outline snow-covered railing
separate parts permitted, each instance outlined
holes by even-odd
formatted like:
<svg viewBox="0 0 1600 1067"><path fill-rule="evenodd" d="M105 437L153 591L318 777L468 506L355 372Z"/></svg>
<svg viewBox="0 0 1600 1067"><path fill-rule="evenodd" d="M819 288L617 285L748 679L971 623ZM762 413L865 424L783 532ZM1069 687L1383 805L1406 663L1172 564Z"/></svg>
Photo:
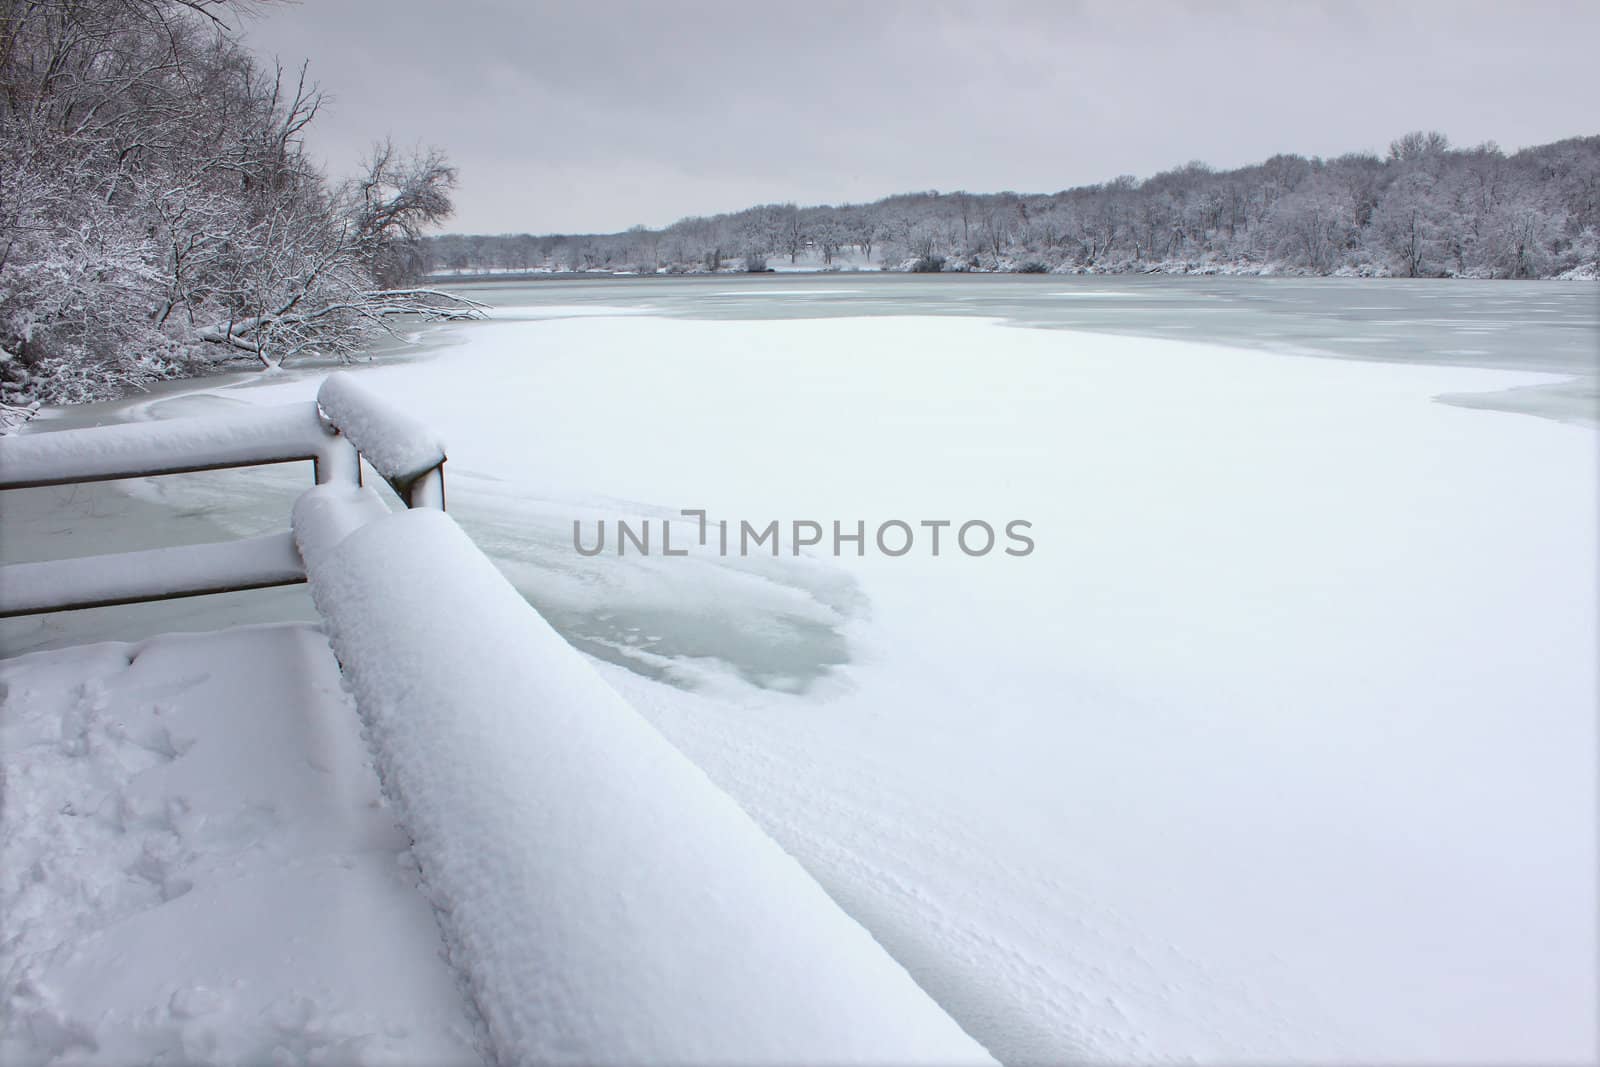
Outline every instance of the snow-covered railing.
<svg viewBox="0 0 1600 1067"><path fill-rule="evenodd" d="M197 417L52 432L13 435L0 438L0 489L24 488L311 460L315 464L318 483L356 478L352 447L319 417L315 403L254 409L230 415Z"/></svg>
<svg viewBox="0 0 1600 1067"><path fill-rule="evenodd" d="M989 1057L813 879L565 642L442 510L444 449L432 435L345 376L333 376L313 403L249 416L31 436L0 441L0 486L39 485L306 458L317 461L317 481L294 504L290 533L238 542L7 567L0 575L0 614L14 614L306 580L359 713L396 820L408 837L452 963L485 1026L490 1060L499 1063L992 1063ZM357 450L414 507L397 513L361 482Z"/></svg>
<svg viewBox="0 0 1600 1067"><path fill-rule="evenodd" d="M366 730L386 795L408 837L449 954L488 1032L492 1063L972 1064L993 1062L885 950L738 806L621 697L527 602L447 514L425 509L391 513L371 490L326 486L307 491L296 504L292 527L310 575L310 588Z"/></svg>
<svg viewBox="0 0 1600 1067"><path fill-rule="evenodd" d="M315 483L361 486L361 457L412 507L444 508L443 445L419 423L342 372L324 381L316 402L250 410L239 413L0 437L0 489L18 489L302 461L313 462ZM149 601L302 583L305 571L288 532L226 543L178 547L0 567L0 617Z"/></svg>
<svg viewBox="0 0 1600 1067"><path fill-rule="evenodd" d="M290 534L280 533L228 542L119 553L44 562L10 564L0 568L0 617L97 607L304 583L305 571Z"/></svg>
<svg viewBox="0 0 1600 1067"><path fill-rule="evenodd" d="M446 459L444 445L425 425L363 385L350 373L332 374L319 389L317 403L326 418L411 507L445 507L442 467Z"/></svg>

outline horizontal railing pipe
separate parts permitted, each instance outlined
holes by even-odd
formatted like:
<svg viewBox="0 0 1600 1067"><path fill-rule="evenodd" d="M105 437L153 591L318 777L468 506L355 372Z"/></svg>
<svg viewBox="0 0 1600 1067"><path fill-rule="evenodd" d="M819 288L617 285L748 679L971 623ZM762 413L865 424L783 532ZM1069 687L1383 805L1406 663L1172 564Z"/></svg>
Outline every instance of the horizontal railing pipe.
<svg viewBox="0 0 1600 1067"><path fill-rule="evenodd" d="M286 532L227 542L183 546L41 562L17 563L0 567L0 618L134 603L304 583L305 571L291 534Z"/></svg>
<svg viewBox="0 0 1600 1067"><path fill-rule="evenodd" d="M185 418L0 437L0 489L16 489L310 460L316 463L319 479L328 480L352 470L352 447L324 426L315 405L309 403L242 411L236 414Z"/></svg>
<svg viewBox="0 0 1600 1067"><path fill-rule="evenodd" d="M342 372L325 380L316 402L236 411L225 414L0 437L0 489L20 489L311 460L315 484L360 488L363 456L411 508L445 509L444 447L424 425ZM37 563L13 564L0 569L0 617L158 600L303 582L305 578L289 534L249 541Z"/></svg>

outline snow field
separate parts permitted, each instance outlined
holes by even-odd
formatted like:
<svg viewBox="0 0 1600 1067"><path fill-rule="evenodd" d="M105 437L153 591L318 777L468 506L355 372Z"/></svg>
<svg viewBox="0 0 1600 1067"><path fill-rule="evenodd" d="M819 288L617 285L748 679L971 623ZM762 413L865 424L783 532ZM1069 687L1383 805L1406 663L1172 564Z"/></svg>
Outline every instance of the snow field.
<svg viewBox="0 0 1600 1067"><path fill-rule="evenodd" d="M1212 346L1008 327L970 319L718 323L614 318L472 324L445 356L360 377L451 440L452 512L572 638L629 634L645 641L604 677L793 856L972 1035L1005 1062L1592 1062L1595 1057L1596 449L1593 429L1434 403L1435 396L1549 382L1545 375L1281 357ZM581 560L564 545L571 518L673 513L686 506L735 520L1031 519L1039 549L1026 559L968 559ZM310 399L318 383L286 377L229 394L265 403ZM818 678L787 668L782 686L739 661L802 656L824 645ZM827 641L783 649L797 617Z"/></svg>
<svg viewBox="0 0 1600 1067"><path fill-rule="evenodd" d="M975 319L724 322L621 319L482 324L445 360L369 373L371 388L421 401L452 444L452 465L588 517L598 494L734 519L1031 519L1038 549L1027 558L821 558L857 583L868 606L840 621L848 657L801 697L715 677L715 653L679 663L691 693L626 676L629 699L815 875L961 1024L1002 1061L1155 1061L1192 1056L1223 1061L1585 1062L1595 1056L1595 839L1596 455L1593 429L1438 404L1433 396L1552 380L1514 372L1292 358L1215 346L1006 327ZM627 618L632 589L679 588L684 620L738 615L746 601L721 582L698 600L683 560L578 561L557 542L513 571L531 598L592 573L598 608Z"/></svg>

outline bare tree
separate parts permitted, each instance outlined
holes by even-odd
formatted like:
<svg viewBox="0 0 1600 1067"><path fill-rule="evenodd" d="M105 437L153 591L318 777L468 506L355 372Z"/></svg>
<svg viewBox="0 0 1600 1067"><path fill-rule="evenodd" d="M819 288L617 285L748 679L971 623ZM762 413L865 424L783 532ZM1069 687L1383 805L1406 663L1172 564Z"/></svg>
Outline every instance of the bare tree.
<svg viewBox="0 0 1600 1067"><path fill-rule="evenodd" d="M1404 176L1388 190L1374 217L1372 231L1375 245L1390 257L1398 272L1407 277L1417 277L1436 272L1433 265L1438 252L1438 209L1433 197L1434 183L1426 174L1418 173Z"/></svg>
<svg viewBox="0 0 1600 1067"><path fill-rule="evenodd" d="M1353 213L1348 189L1329 176L1318 175L1275 203L1271 223L1276 250L1284 260L1317 273L1330 273L1352 241L1356 232L1351 220Z"/></svg>
<svg viewBox="0 0 1600 1067"><path fill-rule="evenodd" d="M457 172L436 148L400 156L389 139L376 143L362 164L362 174L349 184L357 252L379 285L385 289L413 285L425 274L425 258L420 240L426 228L448 217L453 211L451 193L457 186Z"/></svg>
<svg viewBox="0 0 1600 1067"><path fill-rule="evenodd" d="M791 255L814 246L831 266L840 248L853 245L868 258L894 267L943 260L1009 269L1074 267L1101 270L1151 269L1169 261L1176 270L1201 262L1320 273L1348 268L1374 272L1484 276L1545 276L1600 266L1600 137L1579 137L1506 155L1491 145L1455 150L1441 133L1416 132L1396 139L1387 156L1357 152L1329 160L1286 154L1226 172L1193 161L1140 182L1130 176L1048 195L913 192L862 205L825 206L761 205L723 215L685 219L657 232L666 270L716 269L731 257ZM554 236L542 254L551 266L582 252L600 262L634 262L642 233ZM473 263L488 263L509 237L473 238L484 249ZM460 237L438 238L442 261L458 254Z"/></svg>
<svg viewBox="0 0 1600 1067"><path fill-rule="evenodd" d="M246 358L270 367L308 351L346 357L397 315L448 316L473 312L472 305L410 287L422 263L421 228L448 215L455 173L437 152L400 159L390 148L347 191L332 191L304 154L301 138L320 110L321 94L305 72L261 67L241 45L230 20L250 5L233 0L31 0L8 4L0 45L0 354L0 391L7 402L84 399L111 394L154 378L192 373L220 359Z"/></svg>
<svg viewBox="0 0 1600 1067"><path fill-rule="evenodd" d="M1389 157L1391 161L1399 163L1416 163L1437 158L1449 150L1450 146L1448 137L1437 131L1413 131L1391 142L1389 148Z"/></svg>

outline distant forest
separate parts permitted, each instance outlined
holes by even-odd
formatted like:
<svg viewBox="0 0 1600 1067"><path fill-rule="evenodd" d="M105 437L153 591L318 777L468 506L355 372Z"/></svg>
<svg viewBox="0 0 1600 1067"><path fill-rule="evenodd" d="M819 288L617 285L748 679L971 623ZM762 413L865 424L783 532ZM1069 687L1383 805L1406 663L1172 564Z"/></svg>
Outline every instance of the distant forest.
<svg viewBox="0 0 1600 1067"><path fill-rule="evenodd" d="M539 271L680 272L765 269L784 264L840 269L861 266L913 271L1268 273L1374 276L1500 278L1595 278L1600 257L1600 136L1577 137L1508 154L1493 143L1457 149L1439 132L1415 132L1393 141L1385 156L1356 152L1331 159L1282 154L1255 165L1221 172L1197 161L1140 181L1131 176L1050 194L921 192L891 196L870 204L808 207L774 203L709 217L688 217L657 231L639 225L622 233L482 236L450 234L426 238L425 249L436 272Z"/></svg>

